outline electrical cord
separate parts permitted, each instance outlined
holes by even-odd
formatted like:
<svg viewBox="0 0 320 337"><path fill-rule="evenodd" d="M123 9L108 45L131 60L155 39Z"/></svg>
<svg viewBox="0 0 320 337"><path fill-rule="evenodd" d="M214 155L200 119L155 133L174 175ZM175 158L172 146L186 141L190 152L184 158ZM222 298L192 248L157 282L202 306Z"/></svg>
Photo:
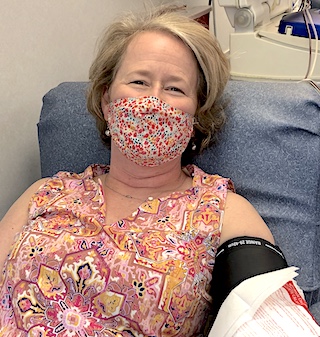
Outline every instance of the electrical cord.
<svg viewBox="0 0 320 337"><path fill-rule="evenodd" d="M311 35L308 18L306 12L306 10L303 10L302 12L306 28L308 33L309 49L309 60L306 74L304 78L304 80L308 79L310 76L311 70L312 52L312 44Z"/></svg>
<svg viewBox="0 0 320 337"><path fill-rule="evenodd" d="M310 9L311 7L311 0L302 0L300 6L299 11L302 11L306 9Z"/></svg>
<svg viewBox="0 0 320 337"><path fill-rule="evenodd" d="M300 10L301 0L295 0L297 1L293 2L292 7L292 11L296 10L299 5L299 8Z"/></svg>
<svg viewBox="0 0 320 337"><path fill-rule="evenodd" d="M310 13L311 4L311 0L302 0L298 11L302 11L303 16L306 27L308 33L309 47L309 59L307 71L305 76L303 80L307 82L320 94L320 88L318 84L311 79L313 73L316 65L318 55L319 47L319 39L318 35L317 30L313 21L313 19ZM313 53L312 46L312 39L310 27L311 26L314 37L315 43L315 49ZM314 55L313 62L312 59L312 55ZM299 2L297 1L295 5Z"/></svg>
<svg viewBox="0 0 320 337"><path fill-rule="evenodd" d="M304 11L303 9L303 15L307 30L308 34L309 44L309 60L307 72L305 76L304 81L308 81L320 95L320 88L311 78L314 71L316 65L319 47L319 41L317 31L315 26L311 15L309 9L305 9ZM310 28L311 25L313 33L314 34L315 42L315 47L313 63L312 60L312 38Z"/></svg>
<svg viewBox="0 0 320 337"><path fill-rule="evenodd" d="M306 12L307 18L308 16L309 24L311 25L314 36L315 44L314 58L311 70L310 71L310 75L312 75L314 71L315 68L318 55L319 47L319 39L316 27L315 26L313 19L310 13L309 9L307 9ZM311 55L312 53L312 41L310 31L309 29L309 49L311 49Z"/></svg>

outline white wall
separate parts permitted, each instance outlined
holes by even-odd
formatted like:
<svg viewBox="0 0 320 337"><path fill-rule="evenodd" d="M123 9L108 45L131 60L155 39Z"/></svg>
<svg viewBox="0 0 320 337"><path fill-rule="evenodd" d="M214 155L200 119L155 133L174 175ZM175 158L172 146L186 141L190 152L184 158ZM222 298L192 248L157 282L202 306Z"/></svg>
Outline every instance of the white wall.
<svg viewBox="0 0 320 337"><path fill-rule="evenodd" d="M94 53L94 49L97 38L105 27L118 12L129 9L142 9L144 0L0 0L1 15L0 28L0 155L1 160L0 171L0 220L14 200L32 183L40 177L40 167L36 125L39 117L43 95L53 87L64 81L80 81L87 80L87 75Z"/></svg>

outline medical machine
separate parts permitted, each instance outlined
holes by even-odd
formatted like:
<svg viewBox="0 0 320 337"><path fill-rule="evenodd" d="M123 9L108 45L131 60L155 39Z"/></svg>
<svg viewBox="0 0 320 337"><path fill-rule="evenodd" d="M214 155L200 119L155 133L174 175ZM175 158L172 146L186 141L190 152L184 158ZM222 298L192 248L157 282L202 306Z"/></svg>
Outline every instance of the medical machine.
<svg viewBox="0 0 320 337"><path fill-rule="evenodd" d="M318 45L320 33L320 8L313 8L302 10L296 9L292 0L218 0L220 6L224 7L230 23L234 28L234 32L230 34L229 48L232 77L266 79L289 80L300 80L305 79L320 80L320 54Z"/></svg>

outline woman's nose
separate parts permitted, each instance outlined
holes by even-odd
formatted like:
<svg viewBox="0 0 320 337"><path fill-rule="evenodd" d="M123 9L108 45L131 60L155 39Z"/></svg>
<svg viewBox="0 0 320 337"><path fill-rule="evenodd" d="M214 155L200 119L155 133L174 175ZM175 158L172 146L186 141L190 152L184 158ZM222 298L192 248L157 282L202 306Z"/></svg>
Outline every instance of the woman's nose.
<svg viewBox="0 0 320 337"><path fill-rule="evenodd" d="M160 85L155 85L151 87L150 86L149 95L151 96L158 97L156 98L162 99L163 97L163 87Z"/></svg>

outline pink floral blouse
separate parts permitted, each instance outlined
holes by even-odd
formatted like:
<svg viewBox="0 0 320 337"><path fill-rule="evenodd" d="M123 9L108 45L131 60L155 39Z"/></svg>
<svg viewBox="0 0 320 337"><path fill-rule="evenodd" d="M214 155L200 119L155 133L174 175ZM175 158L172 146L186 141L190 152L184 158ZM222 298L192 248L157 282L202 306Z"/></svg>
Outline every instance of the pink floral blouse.
<svg viewBox="0 0 320 337"><path fill-rule="evenodd" d="M200 336L208 314L211 299L208 293L217 248L219 243L222 218L227 190L234 188L229 180L216 175L206 174L195 166L187 167L194 180L192 189L142 203L132 215L110 225L106 225L103 188L92 178L108 171L108 166L89 166L82 174L62 172L51 178L39 189L30 202L29 219L12 248L3 271L0 287L0 336L11 337L30 337L149 336Z"/></svg>

